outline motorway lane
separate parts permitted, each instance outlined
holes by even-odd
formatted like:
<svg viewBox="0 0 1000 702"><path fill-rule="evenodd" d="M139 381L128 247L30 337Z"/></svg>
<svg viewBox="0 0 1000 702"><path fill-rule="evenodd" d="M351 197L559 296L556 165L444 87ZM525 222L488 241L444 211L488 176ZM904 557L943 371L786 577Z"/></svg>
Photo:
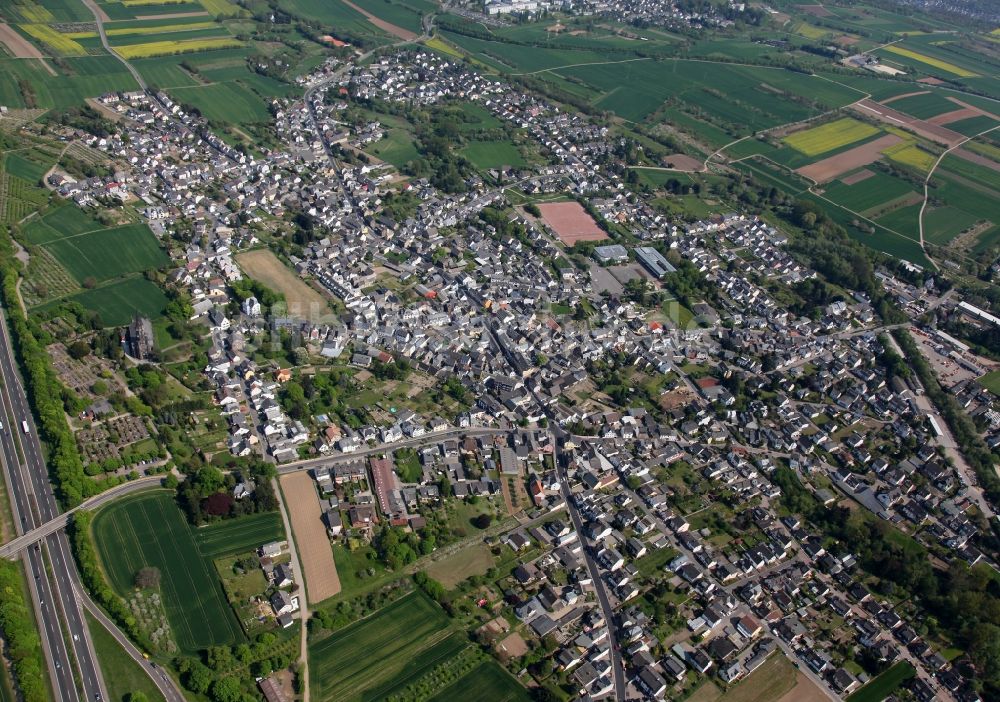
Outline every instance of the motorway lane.
<svg viewBox="0 0 1000 702"><path fill-rule="evenodd" d="M29 579L35 583L43 634L49 649L58 700L80 700L73 673L74 669L60 623L60 616L64 616L86 701L104 699L106 692L88 630L84 624L79 605L70 586L70 578L76 573L69 554L68 543L64 535L54 535L46 538L46 548L51 568L51 581L45 568L40 546L30 549L27 558L30 569ZM58 510L37 436L37 430L15 365L5 317L0 311L0 372L4 385L3 398L8 416L13 425L5 428L4 446L11 490L17 502L21 531L49 521L58 516ZM14 448L13 436L18 436L24 458L23 470ZM22 421L27 422L29 432L20 431Z"/></svg>
<svg viewBox="0 0 1000 702"><path fill-rule="evenodd" d="M22 555L29 590L39 625L41 642L53 690L57 700L78 700L72 674L72 668L59 622L58 614L53 608L54 599L39 546L35 546ZM13 432L20 427L19 417L9 391L13 388L7 380L6 370L0 369L3 378L2 395L4 429L0 434L0 443L2 447L4 473L11 498L10 502L18 531L24 531L34 527L38 518L33 506L33 492L27 484L17 451Z"/></svg>
<svg viewBox="0 0 1000 702"><path fill-rule="evenodd" d="M59 515L50 521L43 523L0 546L0 558L14 558L23 550L35 543L63 529L68 523L71 517L76 511L94 509L132 492L152 488L162 483L162 476L157 475L144 477L118 485L91 498L72 509Z"/></svg>

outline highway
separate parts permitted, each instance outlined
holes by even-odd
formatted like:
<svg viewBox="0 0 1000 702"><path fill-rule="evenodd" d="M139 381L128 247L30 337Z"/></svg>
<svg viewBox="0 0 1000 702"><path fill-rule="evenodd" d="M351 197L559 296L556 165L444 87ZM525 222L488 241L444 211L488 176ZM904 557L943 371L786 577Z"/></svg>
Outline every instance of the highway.
<svg viewBox="0 0 1000 702"><path fill-rule="evenodd" d="M89 633L73 589L77 573L71 561L68 542L64 534L56 533L44 538L45 553L38 543L24 554L30 591L40 623L41 636L57 700L100 700L107 696ZM3 413L8 420L2 433L3 463L18 531L23 533L58 516L58 511L25 392L14 363L12 348L4 314L0 310L0 375L3 381ZM17 452L17 442L22 447L23 463ZM60 621L65 621L68 633L65 637ZM21 421L27 422L27 434L22 430ZM82 688L83 698L78 690L77 680Z"/></svg>
<svg viewBox="0 0 1000 702"><path fill-rule="evenodd" d="M94 509L108 502L135 491L152 487L162 482L162 476L146 476L139 479L121 484L89 499L71 510L64 512L47 522L43 523L0 546L0 557L12 559L29 546L62 529L67 525L72 514L79 510Z"/></svg>

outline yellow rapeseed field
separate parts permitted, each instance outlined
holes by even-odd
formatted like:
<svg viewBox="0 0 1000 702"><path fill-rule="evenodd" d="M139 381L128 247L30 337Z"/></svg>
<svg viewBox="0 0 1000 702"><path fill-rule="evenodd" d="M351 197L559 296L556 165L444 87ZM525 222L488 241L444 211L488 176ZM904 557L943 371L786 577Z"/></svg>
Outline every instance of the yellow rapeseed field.
<svg viewBox="0 0 1000 702"><path fill-rule="evenodd" d="M879 129L860 121L850 118L843 118L820 126L795 133L785 137L783 141L794 149L808 156L815 156L870 137L879 133Z"/></svg>
<svg viewBox="0 0 1000 702"><path fill-rule="evenodd" d="M933 166L937 159L937 156L921 148L913 141L899 143L882 151L882 153L891 160L901 164L909 166L926 174Z"/></svg>
<svg viewBox="0 0 1000 702"><path fill-rule="evenodd" d="M183 41L161 41L114 47L115 52L127 60L179 54L230 48L242 47L244 42L231 38L208 38Z"/></svg>
<svg viewBox="0 0 1000 702"><path fill-rule="evenodd" d="M928 56L897 45L884 46L885 50L895 54L909 58L958 76L967 78L970 77L976 77L978 74L972 72L945 61Z"/></svg>
<svg viewBox="0 0 1000 702"><path fill-rule="evenodd" d="M425 40L424 43L429 48L437 50L449 55L460 58L463 55L459 51L439 38L434 36L433 38Z"/></svg>
<svg viewBox="0 0 1000 702"><path fill-rule="evenodd" d="M85 48L69 36L59 32L45 24L21 24L20 28L30 36L51 48L56 54L64 56L83 56L87 54Z"/></svg>

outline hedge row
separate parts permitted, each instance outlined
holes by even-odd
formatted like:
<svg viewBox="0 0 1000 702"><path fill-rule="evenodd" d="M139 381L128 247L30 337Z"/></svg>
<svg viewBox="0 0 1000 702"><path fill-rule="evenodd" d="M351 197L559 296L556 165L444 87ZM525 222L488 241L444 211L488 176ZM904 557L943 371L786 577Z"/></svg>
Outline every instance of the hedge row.
<svg viewBox="0 0 1000 702"><path fill-rule="evenodd" d="M18 276L10 234L0 235L0 275L2 279L2 296L12 336L12 342L24 373L28 397L37 418L40 438L49 446L49 473L55 485L57 497L64 508L74 507L88 497L99 492L111 483L97 483L86 475L74 436L67 422L62 401L62 387L53 369L46 349L35 337L19 303L16 287Z"/></svg>
<svg viewBox="0 0 1000 702"><path fill-rule="evenodd" d="M48 696L45 680L45 664L38 629L31 609L25 600L22 574L18 563L0 559L0 626L7 646L7 656L11 662L18 689L24 702L45 702Z"/></svg>

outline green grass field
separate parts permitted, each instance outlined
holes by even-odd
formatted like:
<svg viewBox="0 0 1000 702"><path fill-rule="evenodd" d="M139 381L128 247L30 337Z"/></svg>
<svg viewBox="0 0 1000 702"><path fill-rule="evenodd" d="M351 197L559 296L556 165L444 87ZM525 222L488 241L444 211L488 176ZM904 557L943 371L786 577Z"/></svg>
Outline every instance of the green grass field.
<svg viewBox="0 0 1000 702"><path fill-rule="evenodd" d="M930 91L923 94L901 98L890 103L891 108L921 119L927 119L932 117L961 109L960 106L948 100L940 92Z"/></svg>
<svg viewBox="0 0 1000 702"><path fill-rule="evenodd" d="M1000 371L993 371L979 378L977 382L996 396L1000 397Z"/></svg>
<svg viewBox="0 0 1000 702"><path fill-rule="evenodd" d="M475 167L481 170L487 170L503 166L520 167L526 165L517 147L510 143L503 142L472 141L460 151Z"/></svg>
<svg viewBox="0 0 1000 702"><path fill-rule="evenodd" d="M437 664L469 645L464 636L452 630L448 618L438 605L421 593L413 592L397 600L365 619L354 623L310 647L310 664L314 698L318 700L343 702L369 700L384 697L399 684L403 687Z"/></svg>
<svg viewBox="0 0 1000 702"><path fill-rule="evenodd" d="M916 671L908 661L900 661L882 673L848 698L848 702L880 702L895 691L901 684L915 675Z"/></svg>
<svg viewBox="0 0 1000 702"><path fill-rule="evenodd" d="M369 146L365 149L370 154L399 168L412 161L421 158L414 144L412 135L406 130L393 128L387 130L387 136L381 140Z"/></svg>
<svg viewBox="0 0 1000 702"><path fill-rule="evenodd" d="M979 220L975 216L953 207L945 206L944 207L930 208L924 213L924 235L926 240L934 244L945 245L963 231L974 225Z"/></svg>
<svg viewBox="0 0 1000 702"><path fill-rule="evenodd" d="M194 539L203 556L212 559L228 554L252 550L266 543L285 539L281 516L276 512L249 515L208 525L194 530Z"/></svg>
<svg viewBox="0 0 1000 702"><path fill-rule="evenodd" d="M160 569L163 604L180 649L191 652L213 645L229 645L243 640L243 634L226 602L221 586L212 570L212 564L200 555L192 531L174 502L173 492L156 490L130 495L99 511L93 522L94 540L112 586L124 596L132 590L134 574L145 565Z"/></svg>

